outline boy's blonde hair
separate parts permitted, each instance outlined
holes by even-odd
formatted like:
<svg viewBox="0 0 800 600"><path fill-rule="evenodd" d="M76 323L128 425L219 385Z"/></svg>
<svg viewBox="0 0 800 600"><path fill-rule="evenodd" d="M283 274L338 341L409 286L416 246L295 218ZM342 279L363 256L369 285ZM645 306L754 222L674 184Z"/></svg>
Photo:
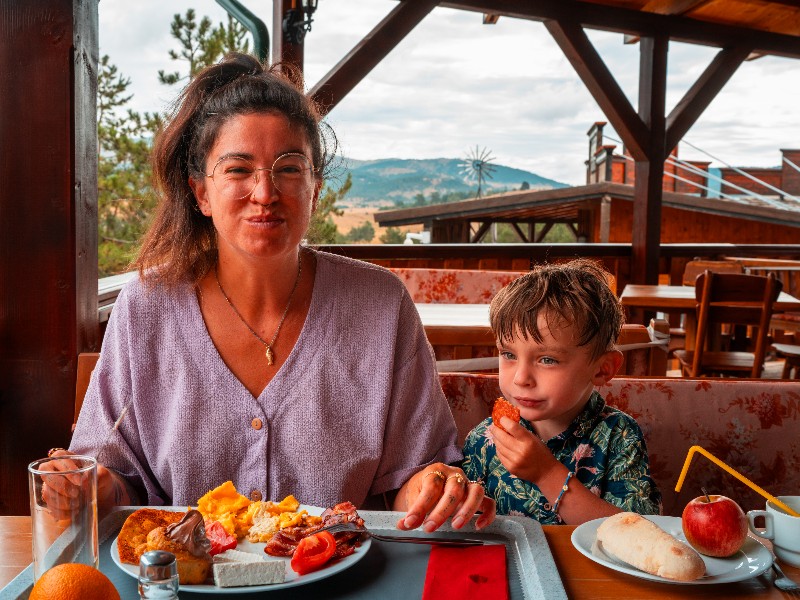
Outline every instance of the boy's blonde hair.
<svg viewBox="0 0 800 600"><path fill-rule="evenodd" d="M526 341L529 336L540 344L543 340L538 324L539 314L544 316L551 331L564 326L574 325L578 339L577 346L590 346L592 360L613 349L624 322L624 312L620 302L608 285L609 273L597 263L586 259L576 259L566 263L540 265L501 289L491 302L490 313L490 324L495 337L501 342L514 340L520 333Z"/></svg>

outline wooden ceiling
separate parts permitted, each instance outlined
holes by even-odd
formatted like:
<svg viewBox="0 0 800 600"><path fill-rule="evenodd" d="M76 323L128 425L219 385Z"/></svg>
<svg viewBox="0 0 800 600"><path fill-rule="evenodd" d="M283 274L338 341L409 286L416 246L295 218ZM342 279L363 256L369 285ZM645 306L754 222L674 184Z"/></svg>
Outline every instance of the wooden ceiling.
<svg viewBox="0 0 800 600"><path fill-rule="evenodd" d="M796 0L585 0L591 3L662 15L678 15L685 18L712 23L787 35L800 36L800 8Z"/></svg>
<svg viewBox="0 0 800 600"><path fill-rule="evenodd" d="M438 5L459 9L476 11L491 15L493 20L504 16L535 20L566 19L579 21L586 27L625 33L635 37L665 34L673 40L719 47L733 46L745 40L752 42L756 53L800 58L800 3L796 0L446 0Z"/></svg>

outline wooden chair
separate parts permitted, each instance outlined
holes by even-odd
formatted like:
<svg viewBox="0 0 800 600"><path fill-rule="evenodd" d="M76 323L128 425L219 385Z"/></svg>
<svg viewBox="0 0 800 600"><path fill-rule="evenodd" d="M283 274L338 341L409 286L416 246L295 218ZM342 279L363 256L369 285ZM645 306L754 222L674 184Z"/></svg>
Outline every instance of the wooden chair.
<svg viewBox="0 0 800 600"><path fill-rule="evenodd" d="M72 428L73 432L78 418L89 383L92 371L93 371L99 357L99 353L91 353L87 352L78 354L77 367L77 374L75 396L74 416Z"/></svg>
<svg viewBox="0 0 800 600"><path fill-rule="evenodd" d="M690 286L694 286L697 278L708 270L715 273L744 273L744 268L741 262L732 260L700 260L698 259L687 262L683 275L683 285Z"/></svg>
<svg viewBox="0 0 800 600"><path fill-rule="evenodd" d="M674 353L679 361L683 375L689 377L734 375L733 376L760 378L768 344L769 325L774 303L781 290L781 283L772 275L765 277L740 274L719 274L707 271L696 280L695 291L698 321L694 351L679 350ZM755 328L753 351L725 351L716 349L713 344L714 337L724 324L733 327Z"/></svg>
<svg viewBox="0 0 800 600"><path fill-rule="evenodd" d="M699 276L707 270L717 273L744 273L744 268L741 262L730 260L704 260L696 259L686 263L683 274L682 283L685 286L694 286L697 278ZM684 315L681 314L678 326L670 327L669 333L670 337L669 358L674 358L675 351L685 349L686 330L684 324ZM675 319L671 319L673 323L677 323Z"/></svg>

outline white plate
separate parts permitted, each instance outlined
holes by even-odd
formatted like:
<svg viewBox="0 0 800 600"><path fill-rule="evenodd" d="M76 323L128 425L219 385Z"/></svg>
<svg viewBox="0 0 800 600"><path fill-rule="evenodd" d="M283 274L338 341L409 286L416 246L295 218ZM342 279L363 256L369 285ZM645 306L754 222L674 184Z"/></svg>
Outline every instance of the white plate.
<svg viewBox="0 0 800 600"><path fill-rule="evenodd" d="M247 593L267 591L289 588L309 583L332 576L352 566L365 556L371 545L371 539L367 538L360 546L356 548L354 553L322 569L303 575L299 575L290 568L290 557L276 557L268 555L264 552L265 543L251 543L245 539L238 542L236 550L250 552L266 558L268 560L276 560L284 562L285 576L285 581L281 583L252 586L230 587L222 588L212 584L196 585L181 585L179 590L196 593L219 594ZM117 566L132 577L138 578L138 566L120 562L117 546L117 537L112 542L110 551L112 559ZM305 505L301 505L300 510L307 510L310 515L320 515L324 509ZM160 509L183 512L185 509L177 507L151 507Z"/></svg>
<svg viewBox="0 0 800 600"><path fill-rule="evenodd" d="M614 570L645 579L664 583L697 585L725 583L745 580L759 575L769 569L772 563L772 556L769 550L756 540L749 536L740 552L728 558L715 558L701 555L706 567L706 574L699 579L687 582L671 580L644 572L603 553L602 548L594 547L597 528L605 520L601 518L580 525L573 532L571 538L574 548L592 560ZM681 524L681 519L677 517L647 515L645 517L678 539L686 543Z"/></svg>

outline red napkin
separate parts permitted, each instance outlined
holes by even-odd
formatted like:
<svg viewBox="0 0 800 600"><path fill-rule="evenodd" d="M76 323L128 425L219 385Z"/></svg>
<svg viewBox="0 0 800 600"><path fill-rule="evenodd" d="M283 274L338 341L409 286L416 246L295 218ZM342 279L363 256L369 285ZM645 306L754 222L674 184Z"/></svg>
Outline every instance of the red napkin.
<svg viewBox="0 0 800 600"><path fill-rule="evenodd" d="M505 600L509 599L506 562L506 547L501 544L458 548L454 547L435 546L431 549L422 596L423 600L462 600L466 598L479 598L483 600Z"/></svg>

